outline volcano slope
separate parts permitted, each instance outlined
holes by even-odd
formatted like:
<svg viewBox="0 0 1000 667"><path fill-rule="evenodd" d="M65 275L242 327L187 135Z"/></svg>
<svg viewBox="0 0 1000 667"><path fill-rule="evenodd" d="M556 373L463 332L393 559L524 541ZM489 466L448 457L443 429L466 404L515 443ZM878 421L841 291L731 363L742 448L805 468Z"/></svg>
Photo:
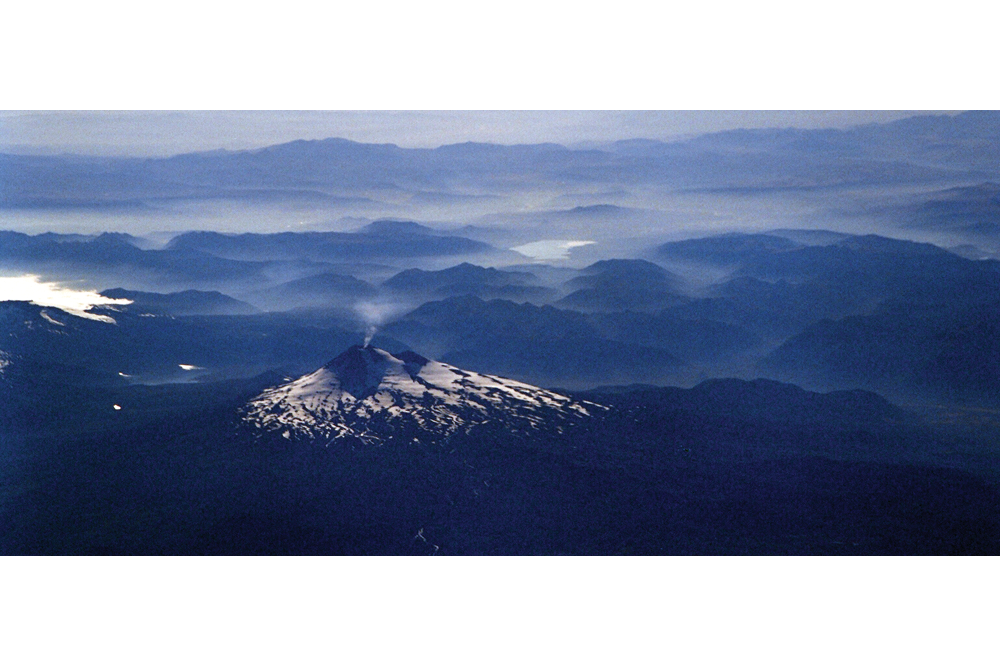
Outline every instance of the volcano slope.
<svg viewBox="0 0 1000 667"><path fill-rule="evenodd" d="M514 433L521 429L540 429L555 422L572 421L589 416L588 408L562 395L516 381L467 371L405 351L396 356L371 346L353 346L321 369L281 386L268 390L251 402L246 414L247 421L267 431L279 431L284 438L331 439L350 438L374 443L407 432L417 439L437 438L459 432L468 433L477 426L496 424Z"/></svg>

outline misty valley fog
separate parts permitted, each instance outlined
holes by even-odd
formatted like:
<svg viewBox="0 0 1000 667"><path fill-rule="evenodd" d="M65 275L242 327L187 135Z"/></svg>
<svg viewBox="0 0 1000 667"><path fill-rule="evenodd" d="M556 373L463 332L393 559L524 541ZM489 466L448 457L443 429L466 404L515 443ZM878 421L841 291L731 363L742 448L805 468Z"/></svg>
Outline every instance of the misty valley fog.
<svg viewBox="0 0 1000 667"><path fill-rule="evenodd" d="M1000 113L969 112L955 116L919 116L842 130L735 130L675 141L627 140L581 146L460 144L421 149L329 139L158 158L0 154L0 400L0 438L9 461L3 511L18 515L3 553L416 553L427 544L411 537L420 528L448 553L997 553L1000 533L993 517L1000 464Z"/></svg>

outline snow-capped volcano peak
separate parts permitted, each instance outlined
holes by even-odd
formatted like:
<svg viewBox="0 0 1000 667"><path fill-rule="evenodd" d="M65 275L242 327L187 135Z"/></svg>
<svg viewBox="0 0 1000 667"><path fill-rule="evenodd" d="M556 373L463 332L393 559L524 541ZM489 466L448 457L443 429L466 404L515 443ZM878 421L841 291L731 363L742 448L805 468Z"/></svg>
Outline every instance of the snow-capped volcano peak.
<svg viewBox="0 0 1000 667"><path fill-rule="evenodd" d="M355 346L350 348L322 368L329 372L322 375L335 379L340 389L356 399L363 399L376 393L382 385L400 387L414 382L422 369L430 360L408 351L394 356L383 350L367 346Z"/></svg>
<svg viewBox="0 0 1000 667"><path fill-rule="evenodd" d="M320 369L288 383L265 391L249 403L244 410L244 419L258 428L281 433L286 437L338 438L352 436L364 439L376 439L410 429L436 435L447 435L489 422L503 423L513 428L538 428L548 423L585 418L598 406L576 402L565 396L517 381L462 370L440 362L429 360L411 351L394 354L369 346L353 346Z"/></svg>

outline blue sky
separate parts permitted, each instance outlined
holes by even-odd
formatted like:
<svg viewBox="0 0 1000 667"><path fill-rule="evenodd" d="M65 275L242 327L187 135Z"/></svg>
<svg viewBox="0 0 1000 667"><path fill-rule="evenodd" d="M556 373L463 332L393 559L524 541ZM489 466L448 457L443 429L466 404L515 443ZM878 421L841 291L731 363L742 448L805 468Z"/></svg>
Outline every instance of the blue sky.
<svg viewBox="0 0 1000 667"><path fill-rule="evenodd" d="M808 128L831 127L840 128L871 122L884 122L924 112L904 111L431 111L263 111L257 112L187 111L50 111L0 111L0 150L16 152L155 156L223 148L233 150L259 147L299 139L341 137L363 142L392 143L407 147L430 147L467 141L514 143L555 142L565 144L635 138L668 139L736 128L793 127Z"/></svg>

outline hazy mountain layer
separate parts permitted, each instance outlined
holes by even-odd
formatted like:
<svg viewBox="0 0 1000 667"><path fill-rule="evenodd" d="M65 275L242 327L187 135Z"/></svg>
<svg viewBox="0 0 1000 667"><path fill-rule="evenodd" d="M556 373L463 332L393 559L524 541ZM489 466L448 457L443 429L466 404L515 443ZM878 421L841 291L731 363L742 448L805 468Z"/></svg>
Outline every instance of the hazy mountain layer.
<svg viewBox="0 0 1000 667"><path fill-rule="evenodd" d="M142 309L152 314L181 316L192 315L245 315L257 312L253 306L216 291L202 291L194 290L165 294L145 292L116 288L101 292L103 296L116 299L126 299L133 302L129 310L136 311Z"/></svg>
<svg viewBox="0 0 1000 667"><path fill-rule="evenodd" d="M168 248L174 250L205 252L215 256L246 261L291 260L337 261L392 257L415 257L445 255L460 255L480 253L490 250L488 245L462 237L400 232L374 233L363 233L308 232L300 233L226 235L208 232L192 232L178 236L171 241Z"/></svg>
<svg viewBox="0 0 1000 667"><path fill-rule="evenodd" d="M323 199L389 188L464 193L484 188L499 191L522 186L525 181L544 186L567 182L616 183L665 183L689 187L810 187L865 183L919 182L946 179L956 170L996 172L1000 115L990 112L967 113L956 116L920 117L848 130L748 130L725 132L673 143L650 141L617 142L597 149L573 150L553 144L511 146L469 143L430 149L407 149L392 145L361 144L341 139L297 141L255 150L210 152L149 159L0 155L0 204L7 208L113 206L147 206L161 200L256 196Z"/></svg>
<svg viewBox="0 0 1000 667"><path fill-rule="evenodd" d="M987 292L983 296L991 299L979 304L929 307L916 303L897 302L883 306L871 315L845 318L838 321L824 320L812 325L783 344L762 362L762 369L780 379L793 377L819 387L860 387L904 396L996 406L1000 391L1000 303Z"/></svg>

